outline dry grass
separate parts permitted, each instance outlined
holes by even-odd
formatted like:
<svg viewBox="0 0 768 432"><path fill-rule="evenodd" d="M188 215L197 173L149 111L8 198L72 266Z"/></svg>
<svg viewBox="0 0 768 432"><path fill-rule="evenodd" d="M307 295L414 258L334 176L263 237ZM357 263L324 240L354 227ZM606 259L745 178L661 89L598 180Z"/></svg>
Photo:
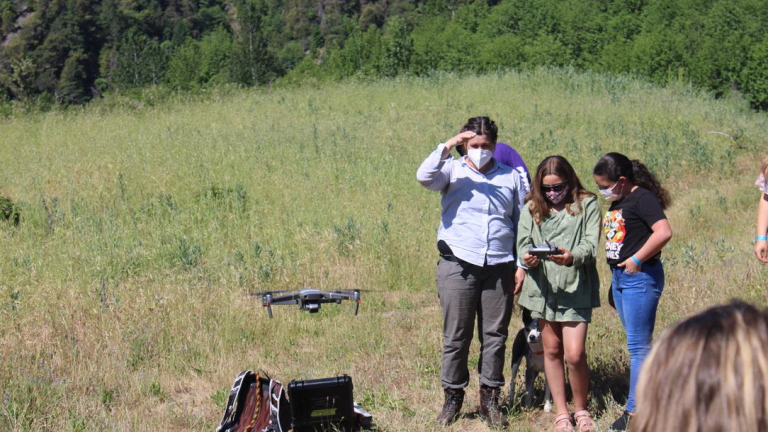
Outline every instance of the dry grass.
<svg viewBox="0 0 768 432"><path fill-rule="evenodd" d="M684 316L735 296L764 305L768 273L750 254L757 194L753 186L768 119L730 101L716 101L689 89L660 89L629 78L613 78L564 70L465 78L444 76L427 79L350 83L315 89L257 91L193 101L170 102L154 108L117 107L3 120L0 124L0 193L18 201L23 220L17 228L0 221L0 394L0 430L212 430L219 420L228 387L240 369L262 368L285 381L347 373L354 378L356 399L372 412L381 431L442 430L431 423L442 403L439 382L441 323L434 287L434 237L439 211L439 196L422 189L415 180L415 169L437 142L447 139L470 115L488 114L500 122L502 139L516 146L531 166L550 153L568 156L588 186L590 168L600 154L615 149L643 159L666 179L676 202L669 215L676 236L665 252L667 283L657 322L658 331ZM605 300L590 329L588 348L593 375L592 407L604 427L620 412L626 389L626 355L621 325ZM365 295L360 317L353 317L350 304L326 306L315 316L290 308L277 308L271 321L251 293L263 290L304 287L377 289ZM536 431L549 428L553 418L539 410L512 410L512 431ZM477 383L473 379L465 411L469 415L448 430L477 431L488 429L471 414L477 402ZM739 137L734 141L710 130L724 131ZM478 362L474 343L470 363ZM516 314L511 331L521 326Z"/></svg>

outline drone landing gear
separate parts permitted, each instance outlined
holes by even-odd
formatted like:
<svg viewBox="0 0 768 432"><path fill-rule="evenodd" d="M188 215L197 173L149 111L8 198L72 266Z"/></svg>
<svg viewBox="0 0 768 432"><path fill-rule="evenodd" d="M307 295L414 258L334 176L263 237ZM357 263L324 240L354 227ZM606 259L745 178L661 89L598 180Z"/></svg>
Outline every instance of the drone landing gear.
<svg viewBox="0 0 768 432"><path fill-rule="evenodd" d="M271 306L273 295L270 293L268 293L263 296L263 306L267 308L269 319L273 318L273 316Z"/></svg>

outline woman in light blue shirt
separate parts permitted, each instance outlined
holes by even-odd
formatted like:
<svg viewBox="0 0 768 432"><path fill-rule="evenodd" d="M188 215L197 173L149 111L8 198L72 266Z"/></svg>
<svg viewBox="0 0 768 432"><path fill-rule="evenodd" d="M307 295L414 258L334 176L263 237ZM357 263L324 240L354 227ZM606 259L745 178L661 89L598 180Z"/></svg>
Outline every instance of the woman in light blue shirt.
<svg viewBox="0 0 768 432"><path fill-rule="evenodd" d="M470 118L459 134L439 145L424 161L418 169L417 178L424 187L441 193L442 212L437 237L441 258L437 267L437 288L443 315L444 340L441 379L445 394L445 403L437 421L445 425L452 423L463 405L464 389L469 384L468 355L476 318L481 346L481 358L478 364L480 379L480 415L493 426L506 426L507 422L498 407L499 390L504 384L503 371L506 342L513 301L516 231L527 188L518 171L498 162L493 158L498 132L496 124L487 117ZM455 160L450 154L456 146L463 146L465 156Z"/></svg>

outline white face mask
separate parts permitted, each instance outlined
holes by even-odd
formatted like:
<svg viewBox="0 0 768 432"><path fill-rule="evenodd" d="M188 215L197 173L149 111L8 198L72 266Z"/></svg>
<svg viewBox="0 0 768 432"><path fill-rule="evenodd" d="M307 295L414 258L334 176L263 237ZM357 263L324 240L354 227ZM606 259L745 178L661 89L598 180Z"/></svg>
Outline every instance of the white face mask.
<svg viewBox="0 0 768 432"><path fill-rule="evenodd" d="M469 149L468 156L479 170L487 163L491 160L493 156L493 152L489 150L477 149Z"/></svg>
<svg viewBox="0 0 768 432"><path fill-rule="evenodd" d="M605 189L600 189L599 191L603 198L607 201L612 202L618 200L621 196L621 194L616 195L612 192L618 184L618 180L612 187Z"/></svg>

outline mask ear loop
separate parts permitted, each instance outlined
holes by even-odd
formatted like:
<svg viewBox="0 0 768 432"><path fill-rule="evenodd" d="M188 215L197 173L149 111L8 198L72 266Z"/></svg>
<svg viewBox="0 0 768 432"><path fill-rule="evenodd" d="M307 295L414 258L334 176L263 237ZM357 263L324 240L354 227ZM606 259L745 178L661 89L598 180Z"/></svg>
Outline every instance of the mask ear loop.
<svg viewBox="0 0 768 432"><path fill-rule="evenodd" d="M622 197L624 196L623 191L624 193L624 188L626 185L626 183L622 184L621 192L617 195ZM625 176L625 180L629 180L626 178ZM619 178L619 182L621 181Z"/></svg>

